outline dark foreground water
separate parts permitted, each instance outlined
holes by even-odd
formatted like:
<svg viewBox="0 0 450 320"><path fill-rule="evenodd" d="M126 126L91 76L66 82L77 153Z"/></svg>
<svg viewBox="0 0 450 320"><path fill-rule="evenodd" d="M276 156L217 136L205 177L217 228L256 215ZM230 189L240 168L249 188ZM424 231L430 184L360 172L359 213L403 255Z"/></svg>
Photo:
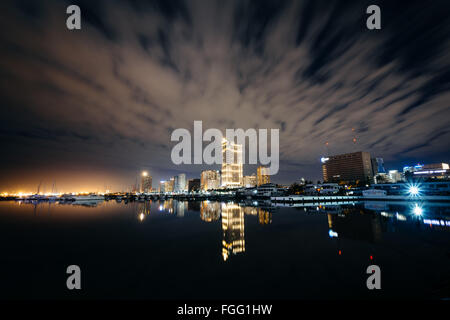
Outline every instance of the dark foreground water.
<svg viewBox="0 0 450 320"><path fill-rule="evenodd" d="M414 298L441 299L450 297L450 204L382 203L378 202L302 207L296 208L243 205L230 203L169 201L121 203L110 201L93 206L69 205L43 203L38 205L12 202L0 202L0 299L89 298L197 299L281 298L285 299ZM73 264L81 266L82 288L79 292L66 289L66 267ZM381 290L367 290L367 267L374 264L381 268Z"/></svg>

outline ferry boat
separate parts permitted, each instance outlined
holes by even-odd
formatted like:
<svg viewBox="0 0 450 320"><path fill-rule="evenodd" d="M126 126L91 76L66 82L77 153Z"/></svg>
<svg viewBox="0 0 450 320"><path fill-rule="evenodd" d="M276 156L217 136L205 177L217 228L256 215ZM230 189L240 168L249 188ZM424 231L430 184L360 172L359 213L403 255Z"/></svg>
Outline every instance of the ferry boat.
<svg viewBox="0 0 450 320"><path fill-rule="evenodd" d="M256 191L256 196L262 198L267 198L279 196L283 195L284 191L282 188L278 188L275 184L271 183L267 183L259 186L256 188L257 192Z"/></svg>

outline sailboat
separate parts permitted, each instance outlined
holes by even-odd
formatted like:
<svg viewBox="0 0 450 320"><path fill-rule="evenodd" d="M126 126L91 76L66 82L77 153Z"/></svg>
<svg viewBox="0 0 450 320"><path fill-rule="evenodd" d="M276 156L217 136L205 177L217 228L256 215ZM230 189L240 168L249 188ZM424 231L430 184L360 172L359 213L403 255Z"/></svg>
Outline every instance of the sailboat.
<svg viewBox="0 0 450 320"><path fill-rule="evenodd" d="M41 181L38 186L36 195L32 195L26 200L37 201L42 201L47 200L46 196L40 194L40 189L42 182L43 181Z"/></svg>
<svg viewBox="0 0 450 320"><path fill-rule="evenodd" d="M53 183L51 195L48 198L49 201L53 202L57 200L59 198L56 195L56 185L54 181Z"/></svg>

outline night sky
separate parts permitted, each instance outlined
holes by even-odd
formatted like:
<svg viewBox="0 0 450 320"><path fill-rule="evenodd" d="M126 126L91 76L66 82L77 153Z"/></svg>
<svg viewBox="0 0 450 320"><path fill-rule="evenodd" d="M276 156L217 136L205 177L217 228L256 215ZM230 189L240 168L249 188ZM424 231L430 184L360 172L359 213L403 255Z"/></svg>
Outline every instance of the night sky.
<svg viewBox="0 0 450 320"><path fill-rule="evenodd" d="M0 87L1 97L0 138L2 149L0 160L0 191L34 190L42 179L48 192L55 181L59 191L86 190L122 189L134 184L136 175L143 169L149 170L153 178L153 186L175 174L185 172L188 178L197 177L206 166L196 165L175 166L169 158L173 143L169 136L175 128L186 128L192 132L193 120L203 120L203 128L280 128L280 171L271 181L288 184L300 178L321 179L320 157L327 153L334 154L356 151L369 151L373 156L384 157L386 169L401 169L405 165L421 163L450 162L450 1L442 1L192 1L2 1L0 5ZM374 3L381 7L382 30L369 31L366 27L366 7ZM66 28L66 8L71 3L81 7L82 30L71 31ZM244 166L244 174L253 173L254 167Z"/></svg>

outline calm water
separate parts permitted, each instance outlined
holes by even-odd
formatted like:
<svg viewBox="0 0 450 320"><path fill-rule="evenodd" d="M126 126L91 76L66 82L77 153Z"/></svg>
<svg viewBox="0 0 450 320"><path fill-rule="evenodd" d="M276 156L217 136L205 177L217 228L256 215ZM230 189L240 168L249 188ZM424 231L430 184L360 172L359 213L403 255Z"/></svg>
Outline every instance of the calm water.
<svg viewBox="0 0 450 320"><path fill-rule="evenodd" d="M285 298L318 299L341 298L450 298L450 204L420 204L398 203L385 204L380 202L301 207L297 208L240 205L232 203L167 201L120 203L109 201L94 206L68 205L43 203L38 205L12 202L0 202L0 289L0 298L139 298L162 299ZM82 273L82 290L75 292L66 290L66 267L72 264L80 265ZM366 269L371 263L381 267L381 290L368 290L366 286Z"/></svg>

